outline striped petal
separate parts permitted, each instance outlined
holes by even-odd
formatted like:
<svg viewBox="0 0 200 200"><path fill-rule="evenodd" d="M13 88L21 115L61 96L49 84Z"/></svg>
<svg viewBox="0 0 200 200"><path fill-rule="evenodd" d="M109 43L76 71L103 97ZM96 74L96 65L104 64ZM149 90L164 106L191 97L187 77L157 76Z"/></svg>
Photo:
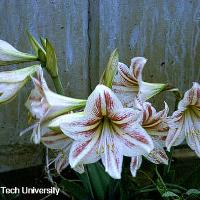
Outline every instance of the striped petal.
<svg viewBox="0 0 200 200"><path fill-rule="evenodd" d="M140 167L142 163L142 156L136 156L131 158L130 169L131 173L133 177L136 177L137 171Z"/></svg>
<svg viewBox="0 0 200 200"><path fill-rule="evenodd" d="M184 123L184 127L186 138L186 140L191 149L195 151L198 156L200 157L200 111L198 114L196 110L196 112L192 109L187 109L185 112L184 117L185 121Z"/></svg>
<svg viewBox="0 0 200 200"><path fill-rule="evenodd" d="M69 156L69 161L72 168L76 167L79 164L83 164L84 162L84 158L89 154L95 151L96 152L98 152L98 148L97 150L96 148L98 144L98 135L95 135L91 140L85 141L74 141L71 148ZM95 157L94 162L96 162L96 158ZM91 161L90 161L91 163L93 162ZM98 157L98 154L97 155Z"/></svg>
<svg viewBox="0 0 200 200"><path fill-rule="evenodd" d="M107 116L112 115L112 114L116 109L120 109L123 108L123 107L120 101L111 90L107 87L103 85L98 85L89 97L84 111L87 115L93 117L100 118L103 116Z"/></svg>
<svg viewBox="0 0 200 200"><path fill-rule="evenodd" d="M69 164L69 154L72 142L67 145L61 150L60 151L57 156L55 160L55 167L56 171L60 174L60 172L66 168Z"/></svg>
<svg viewBox="0 0 200 200"><path fill-rule="evenodd" d="M159 112L157 112L153 106L150 103L146 102L144 103L143 103L141 107L142 107L143 113L142 127L147 131L149 135L156 136L167 136L168 130L169 129L168 125L166 121L167 121L167 116L169 109L167 104L165 102L165 109Z"/></svg>
<svg viewBox="0 0 200 200"><path fill-rule="evenodd" d="M45 80L43 76L43 72L41 68L37 73L37 77L35 78L32 77L33 82L35 87L31 92L30 96L25 105L28 108L32 115L38 119L51 119L58 116L71 111L80 109L84 107L86 103L86 100L75 99L63 96L53 92L49 89Z"/></svg>
<svg viewBox="0 0 200 200"><path fill-rule="evenodd" d="M184 111L186 110L188 106L192 106L196 108L200 111L200 84L196 82L194 82L192 88L186 92L185 93L183 99L179 102L178 106L178 110L180 111Z"/></svg>
<svg viewBox="0 0 200 200"><path fill-rule="evenodd" d="M131 59L130 73L131 73L133 78L138 81L141 81L142 79L142 73L145 63L146 65L147 59L143 57L135 57Z"/></svg>
<svg viewBox="0 0 200 200"><path fill-rule="evenodd" d="M55 131L48 129L48 130L41 138L41 142L46 146L51 149L62 149L71 144L72 144L72 139L71 139L65 135L61 132L59 131Z"/></svg>
<svg viewBox="0 0 200 200"><path fill-rule="evenodd" d="M126 65L122 64L124 63L119 63L118 68L118 73L115 77L113 83L113 90L116 94L123 104L124 106L129 107L133 107L134 105L134 99L138 94L138 98L143 102L164 90L166 86L166 84L154 83L147 83L143 81L142 80L142 73L144 66L145 65L147 61L145 58L141 57L136 57L131 60L131 65L129 69Z"/></svg>
<svg viewBox="0 0 200 200"><path fill-rule="evenodd" d="M191 149L195 151L198 156L200 157L200 137L199 139L200 131L200 127L199 123L200 119L200 85L197 83L193 83L193 87L185 93L183 99L179 102L178 106L178 110L173 113L173 114L167 121L168 124L170 129L166 140L166 145L168 150L169 150L171 146L175 146L181 144L185 138L187 142Z"/></svg>
<svg viewBox="0 0 200 200"><path fill-rule="evenodd" d="M69 114L65 116L65 122L59 126L61 127L60 128L65 135L75 140L80 141L87 141L91 139L92 139L97 132L100 127L100 120L94 118L90 118L84 115L82 116L75 113L73 114Z"/></svg>
<svg viewBox="0 0 200 200"><path fill-rule="evenodd" d="M117 137L125 144L128 148L130 145L129 151L130 149L130 152L123 152L128 155L131 155L131 151L133 156L135 156L135 149L133 148L132 152L131 149L132 146L136 146L139 150L140 148L139 153L142 150L148 153L150 153L150 152L153 148L154 147L153 142L151 138L147 133L141 126L140 124L136 123L129 123L131 124L127 124L124 126L118 127L120 126L113 125L113 129L114 128L116 133L118 133Z"/></svg>
<svg viewBox="0 0 200 200"><path fill-rule="evenodd" d="M143 155L151 162L156 164L160 164L162 163L167 165L168 163L168 158L165 152L165 151L159 141L154 140L154 149L148 154Z"/></svg>
<svg viewBox="0 0 200 200"><path fill-rule="evenodd" d="M138 72L143 70L141 69L142 70L139 69L141 65L139 64L136 68L135 63L139 63L137 62L137 57L135 61L133 57L133 61L130 68L129 68L124 64L119 62L118 67L118 73L115 77L113 81L113 85L112 89L116 94L123 104L123 105L128 107L132 107L134 102L134 99L137 95L139 90L139 86L137 78L142 76L139 75L142 73Z"/></svg>
<svg viewBox="0 0 200 200"><path fill-rule="evenodd" d="M99 149L99 153L101 154L101 158L106 172L112 177L116 179L120 179L121 177L121 173L122 167L123 155L120 146L115 138L115 134L114 131L107 120L104 123L102 132L100 140Z"/></svg>
<svg viewBox="0 0 200 200"><path fill-rule="evenodd" d="M166 146L168 151L170 151L170 149L172 146L176 146L180 144L184 141L185 137L185 133L183 127L184 121L184 117L182 113L183 112L175 111L172 116L167 119L167 123L169 127L169 131L166 140Z"/></svg>

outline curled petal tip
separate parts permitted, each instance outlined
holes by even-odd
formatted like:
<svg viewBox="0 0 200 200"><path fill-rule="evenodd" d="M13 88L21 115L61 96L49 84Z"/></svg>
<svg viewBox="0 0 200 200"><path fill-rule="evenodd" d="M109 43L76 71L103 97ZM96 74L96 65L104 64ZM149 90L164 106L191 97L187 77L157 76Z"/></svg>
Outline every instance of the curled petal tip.
<svg viewBox="0 0 200 200"><path fill-rule="evenodd" d="M146 65L147 59L143 57L133 57L131 60L131 62L133 65L142 64L144 65L145 63Z"/></svg>

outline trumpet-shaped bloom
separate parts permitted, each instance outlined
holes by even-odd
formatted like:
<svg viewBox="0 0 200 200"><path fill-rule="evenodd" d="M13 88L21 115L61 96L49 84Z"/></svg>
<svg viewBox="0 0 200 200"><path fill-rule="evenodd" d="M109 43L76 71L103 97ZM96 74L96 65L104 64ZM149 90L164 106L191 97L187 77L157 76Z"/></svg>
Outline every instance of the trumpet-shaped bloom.
<svg viewBox="0 0 200 200"><path fill-rule="evenodd" d="M33 140L36 144L40 142L41 136L41 129L40 125L45 122L48 122L48 120L52 119L65 113L67 113L73 110L77 110L82 108L86 105L86 100L75 99L63 96L55 93L50 90L49 89L43 76L43 72L41 68L40 70L37 71L37 76L36 78L32 77L33 82L35 87L31 92L31 93L25 105L28 109L32 115L34 117L38 120L34 126L33 127L33 132L32 136Z"/></svg>
<svg viewBox="0 0 200 200"><path fill-rule="evenodd" d="M144 156L150 161L156 164L168 164L168 158L163 147L165 146L165 142L168 131L168 126L166 123L166 119L168 112L168 107L166 103L165 102L165 107L166 108L159 112L158 113L155 109L151 104L147 102L143 103L142 104L137 101L136 100L136 105L138 108L142 110L143 115L142 122L141 121L142 126L145 130L151 137L154 143L154 148L149 154L145 152ZM140 166L142 161L142 157L141 156L137 156L132 158L130 166L130 169L133 176L136 176L136 173Z"/></svg>
<svg viewBox="0 0 200 200"><path fill-rule="evenodd" d="M76 99L63 96L53 92L49 89L45 80L43 76L43 72L42 69L37 72L37 78L32 77L33 82L35 87L31 92L29 98L26 103L26 106L34 117L37 119L52 118L56 116L58 116L64 113L66 113L70 111L79 109L84 107L86 103L86 100Z"/></svg>
<svg viewBox="0 0 200 200"><path fill-rule="evenodd" d="M0 72L0 103L3 103L8 102L14 99L20 90L27 82L32 74L34 74L40 67L40 65L37 65L33 66L17 70Z"/></svg>
<svg viewBox="0 0 200 200"><path fill-rule="evenodd" d="M30 62L38 60L37 59L37 57L30 54L25 53L21 52L16 49L11 45L5 41L1 40L0 41L0 66L15 64L26 62Z"/></svg>
<svg viewBox="0 0 200 200"><path fill-rule="evenodd" d="M141 57L135 57L131 60L131 64L130 68L128 67L124 64L119 62L118 65L118 72L114 79L112 88L113 90L125 106L130 107L132 107L134 103L134 99L138 94L140 101L144 101L159 93L160 92L164 89L166 85L165 84L155 83L147 83L143 81L142 80L142 72L143 68L147 61L145 58Z"/></svg>
<svg viewBox="0 0 200 200"><path fill-rule="evenodd" d="M178 110L174 112L172 116L168 118L169 132L166 141L166 145L168 150L170 150L171 146L176 146L182 143L186 137L187 144L191 147L190 148L195 151L199 158L200 156L200 85L197 83L193 83L193 84L192 88L185 93L183 99L179 102L178 106Z"/></svg>
<svg viewBox="0 0 200 200"><path fill-rule="evenodd" d="M101 158L106 171L114 178L119 179L121 174L123 155L131 157L134 156L141 155L145 152L149 153L153 148L153 142L149 135L144 130L139 123L141 119L138 114L138 111L130 108L124 108L120 101L110 89L103 85L98 85L89 97L82 117L79 118L67 115L65 121L60 127L64 134L73 139L74 141L71 148L69 156L69 161L72 168L73 168L79 164L85 164L97 162Z"/></svg>

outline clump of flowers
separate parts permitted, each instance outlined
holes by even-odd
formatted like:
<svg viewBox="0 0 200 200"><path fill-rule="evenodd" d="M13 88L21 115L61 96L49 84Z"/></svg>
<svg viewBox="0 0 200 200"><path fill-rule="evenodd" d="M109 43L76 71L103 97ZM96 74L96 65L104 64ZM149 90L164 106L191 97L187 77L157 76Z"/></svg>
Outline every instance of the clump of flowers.
<svg viewBox="0 0 200 200"><path fill-rule="evenodd" d="M155 164L161 164L168 165L169 161L168 154L164 149L170 150L172 146L176 146L182 144L185 139L190 148L200 157L200 87L199 83L193 83L192 88L188 90L178 104L178 109L173 112L172 116L168 116L169 107L164 101L165 108L158 112L148 100L162 91L172 91L179 95L178 88L169 88L168 84L156 83L148 83L142 80L142 70L148 59L141 57L136 57L132 58L130 68L119 61L117 50L113 51L104 72L101 77L99 83L86 100L65 97L59 77L57 62L54 49L50 42L46 39L41 38L41 45L29 34L30 41L36 55L23 53L17 50L5 41L0 40L0 65L4 65L19 64L25 62L39 61L39 64L17 70L0 72L0 103L7 103L13 100L17 94L29 80L32 80L34 86L25 105L32 117L33 124L21 133L21 135L32 130L31 140L37 144L41 143L55 153L51 162L47 162L48 168L53 162L58 173L65 169L69 166L73 169L81 174L87 173L87 166L93 163L98 163L113 179L121 179L123 166L123 161L124 157L130 157L130 170L133 177L135 177L142 163L142 157ZM48 72L54 82L57 92L50 91L43 74L43 69Z"/></svg>

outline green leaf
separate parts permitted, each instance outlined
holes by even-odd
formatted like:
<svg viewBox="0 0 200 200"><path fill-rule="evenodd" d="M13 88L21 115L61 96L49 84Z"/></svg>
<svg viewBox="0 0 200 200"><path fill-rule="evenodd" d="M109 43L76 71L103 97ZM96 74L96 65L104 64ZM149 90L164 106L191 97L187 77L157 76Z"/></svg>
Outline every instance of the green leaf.
<svg viewBox="0 0 200 200"><path fill-rule="evenodd" d="M88 194L81 185L78 184L73 181L70 181L66 179L65 180L63 179L59 185L59 187L68 193L72 196L76 198L78 200L89 200L89 198Z"/></svg>
<svg viewBox="0 0 200 200"><path fill-rule="evenodd" d="M92 164L85 166L85 168L86 172L84 174L80 174L79 176L85 186L90 193L92 198L96 200L103 200L105 197L109 189L109 186L114 183L112 183L113 179L106 173L103 167L100 163L94 163L96 164Z"/></svg>
<svg viewBox="0 0 200 200"><path fill-rule="evenodd" d="M112 84L115 73L116 75L118 65L119 57L119 55L117 49L115 49L112 53L109 59L107 66L102 75L100 79L100 84L103 84L110 88L112 87Z"/></svg>
<svg viewBox="0 0 200 200"><path fill-rule="evenodd" d="M190 196L191 195L200 195L200 190L194 189L190 189L185 193Z"/></svg>
<svg viewBox="0 0 200 200"><path fill-rule="evenodd" d="M40 41L44 49L46 50L46 39L44 39L44 38L40 36Z"/></svg>
<svg viewBox="0 0 200 200"><path fill-rule="evenodd" d="M28 37L32 47L35 53L35 55L39 57L39 60L40 58L43 62L44 61L43 58L44 58L46 53L45 52L43 48L31 34L31 32L30 34L27 30ZM39 53L40 50L40 55Z"/></svg>
<svg viewBox="0 0 200 200"><path fill-rule="evenodd" d="M178 195L173 192L169 191L165 192L162 196L163 197L180 197Z"/></svg>
<svg viewBox="0 0 200 200"><path fill-rule="evenodd" d="M38 51L38 56L41 62L43 68L44 67L45 67L46 60L46 56L40 48Z"/></svg>
<svg viewBox="0 0 200 200"><path fill-rule="evenodd" d="M56 56L55 51L52 45L49 41L50 40L46 39L46 68L48 72L51 76L52 77L57 77L58 75L58 71L57 60Z"/></svg>

